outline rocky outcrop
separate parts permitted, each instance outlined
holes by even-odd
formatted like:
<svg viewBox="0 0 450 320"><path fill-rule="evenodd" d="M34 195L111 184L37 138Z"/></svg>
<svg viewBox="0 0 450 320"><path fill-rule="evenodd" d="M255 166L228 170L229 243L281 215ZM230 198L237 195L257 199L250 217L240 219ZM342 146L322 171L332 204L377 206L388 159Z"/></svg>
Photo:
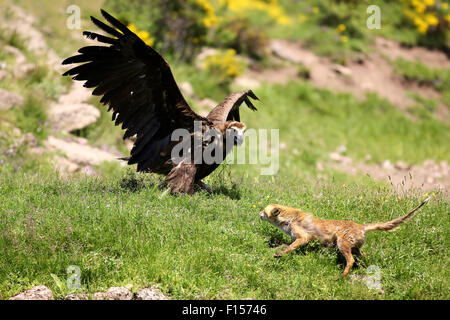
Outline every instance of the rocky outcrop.
<svg viewBox="0 0 450 320"><path fill-rule="evenodd" d="M116 161L118 157L111 153L76 141L68 141L52 136L50 136L44 143L47 148L52 151L59 151L65 154L65 155L69 161L79 165L98 165L105 161Z"/></svg>
<svg viewBox="0 0 450 320"><path fill-rule="evenodd" d="M72 132L76 130L82 129L96 122L100 116L100 111L95 107L89 104L85 103L91 96L91 92L82 86L82 83L78 82L74 82L70 90L67 94L60 96L57 103L51 105L48 111L49 120L53 128L62 132Z"/></svg>
<svg viewBox="0 0 450 320"><path fill-rule="evenodd" d="M152 286L151 287L145 288L142 289L137 292L134 297L135 300L168 300L168 298L158 289Z"/></svg>
<svg viewBox="0 0 450 320"><path fill-rule="evenodd" d="M9 300L53 300L53 294L51 290L45 286L36 286L32 288L17 295L10 298Z"/></svg>
<svg viewBox="0 0 450 320"><path fill-rule="evenodd" d="M52 106L48 112L50 122L53 128L59 131L64 132L72 132L76 130L82 129L94 123L98 120L100 116L100 112L98 109L91 105L83 103L79 103L75 104L56 104Z"/></svg>
<svg viewBox="0 0 450 320"><path fill-rule="evenodd" d="M127 288L123 287L111 287L105 292L98 292L93 295L94 300L132 300L133 298L133 294Z"/></svg>

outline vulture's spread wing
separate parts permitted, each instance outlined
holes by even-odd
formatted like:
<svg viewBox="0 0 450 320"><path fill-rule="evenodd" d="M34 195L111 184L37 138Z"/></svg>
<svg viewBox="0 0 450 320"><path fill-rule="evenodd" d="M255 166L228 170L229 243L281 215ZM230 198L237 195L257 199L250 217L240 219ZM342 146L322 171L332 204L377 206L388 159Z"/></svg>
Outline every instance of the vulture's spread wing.
<svg viewBox="0 0 450 320"><path fill-rule="evenodd" d="M254 111L258 110L254 106L250 100L250 98L254 99L259 100L255 94L251 90L247 90L242 92L233 93L228 96L217 106L208 114L207 119L214 123L222 123L231 120L240 121L239 108L244 101L250 109Z"/></svg>
<svg viewBox="0 0 450 320"><path fill-rule="evenodd" d="M208 122L208 120L196 114L187 103L181 93L176 83L169 66L162 56L152 48L148 46L136 35L120 22L106 12L101 10L102 14L111 26L91 17L94 24L112 37L90 32L82 33L88 37L110 46L87 46L78 50L79 54L64 60L62 64L83 63L64 73L65 76L73 76L74 80L86 81L84 86L88 88L95 88L92 94L102 96L100 101L114 111L112 117L116 125L122 124L122 129L126 129L124 139L136 134L137 138L131 153L128 164L138 163L138 170L150 170L159 163L161 149L170 142L171 133L178 128L185 128L191 131L195 120Z"/></svg>

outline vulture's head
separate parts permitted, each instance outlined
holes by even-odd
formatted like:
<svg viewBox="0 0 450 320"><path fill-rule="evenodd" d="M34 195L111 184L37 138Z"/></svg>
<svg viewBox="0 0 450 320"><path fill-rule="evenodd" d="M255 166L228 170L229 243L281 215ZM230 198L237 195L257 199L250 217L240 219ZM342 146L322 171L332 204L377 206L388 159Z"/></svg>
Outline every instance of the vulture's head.
<svg viewBox="0 0 450 320"><path fill-rule="evenodd" d="M225 134L227 139L233 139L235 145L240 146L244 141L244 136L246 128L245 124L235 121L228 121L226 124L225 130L226 130Z"/></svg>

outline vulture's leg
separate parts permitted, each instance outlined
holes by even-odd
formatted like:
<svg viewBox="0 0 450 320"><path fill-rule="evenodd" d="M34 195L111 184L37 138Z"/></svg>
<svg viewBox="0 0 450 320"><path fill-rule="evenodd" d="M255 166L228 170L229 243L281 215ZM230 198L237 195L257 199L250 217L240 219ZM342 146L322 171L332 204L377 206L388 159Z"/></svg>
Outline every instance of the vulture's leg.
<svg viewBox="0 0 450 320"><path fill-rule="evenodd" d="M196 168L195 164L186 164L182 162L173 168L169 173L166 178L169 187L172 193L186 193L190 195L194 194L194 180L196 172Z"/></svg>
<svg viewBox="0 0 450 320"><path fill-rule="evenodd" d="M209 186L205 183L201 181L198 181L197 184L201 189L206 191L207 193L212 194L213 192L213 191L210 186Z"/></svg>

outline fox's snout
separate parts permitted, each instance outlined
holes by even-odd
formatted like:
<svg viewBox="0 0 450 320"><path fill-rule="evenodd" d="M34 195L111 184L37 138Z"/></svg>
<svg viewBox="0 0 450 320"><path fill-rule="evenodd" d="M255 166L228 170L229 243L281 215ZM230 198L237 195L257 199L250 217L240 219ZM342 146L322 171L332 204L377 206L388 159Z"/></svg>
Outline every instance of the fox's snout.
<svg viewBox="0 0 450 320"><path fill-rule="evenodd" d="M260 211L259 213L260 217L262 220L266 220L267 218L267 217L264 211Z"/></svg>

